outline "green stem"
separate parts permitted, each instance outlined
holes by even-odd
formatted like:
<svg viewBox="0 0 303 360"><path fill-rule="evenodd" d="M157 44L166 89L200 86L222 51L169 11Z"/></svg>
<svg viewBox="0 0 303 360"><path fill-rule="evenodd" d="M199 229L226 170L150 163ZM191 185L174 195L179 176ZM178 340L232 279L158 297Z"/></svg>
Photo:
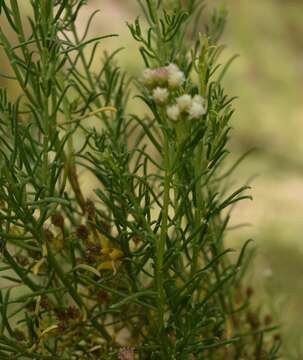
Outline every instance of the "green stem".
<svg viewBox="0 0 303 360"><path fill-rule="evenodd" d="M165 248L166 239L168 230L168 214L170 198L169 196L170 188L170 170L169 147L169 142L167 133L165 131L163 132L164 138L163 150L164 152L164 165L165 169L164 182L164 193L163 197L162 218L160 234L160 238L157 245L156 276L158 296L158 315L159 321L160 333L163 333L164 329L164 322L165 294L164 289L163 268Z"/></svg>
<svg viewBox="0 0 303 360"><path fill-rule="evenodd" d="M20 267L15 261L14 259L6 249L4 249L3 253L4 257L8 263L15 272L20 278L26 286L27 286L33 291L39 291L40 289L40 287L32 281L29 277L25 275L23 271Z"/></svg>
<svg viewBox="0 0 303 360"><path fill-rule="evenodd" d="M159 10L156 5L156 1L154 0L153 0L151 9L153 13L153 16L155 20L155 29L158 46L158 53L162 64L164 64L166 61L168 57L167 52L167 45L163 38L161 31L161 29L159 17Z"/></svg>
<svg viewBox="0 0 303 360"><path fill-rule="evenodd" d="M200 144L197 149L195 156L194 163L195 178L200 177L195 186L196 203L195 214L195 228L199 226L201 222L203 214L203 202L202 187L201 183L202 179L200 178L201 173L202 169L202 162L203 144ZM198 265L199 243L199 238L200 234L198 233L195 237L193 244L193 260L191 270L192 276L197 270Z"/></svg>

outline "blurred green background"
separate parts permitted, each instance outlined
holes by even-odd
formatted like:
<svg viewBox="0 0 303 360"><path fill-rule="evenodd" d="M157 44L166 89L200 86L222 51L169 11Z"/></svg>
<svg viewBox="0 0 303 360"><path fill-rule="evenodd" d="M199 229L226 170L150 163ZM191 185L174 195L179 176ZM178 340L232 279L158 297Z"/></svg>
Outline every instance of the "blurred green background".
<svg viewBox="0 0 303 360"><path fill-rule="evenodd" d="M234 175L235 181L241 185L253 177L252 188L253 202L244 202L234 210L233 225L246 223L251 225L229 232L227 240L236 246L251 236L255 241L257 253L247 282L255 284L256 297L266 298L270 310L277 314L277 318L284 323L283 327L289 359L299 359L301 345L303 354L303 316L301 312L303 301L303 112L303 0L225 0L229 15L223 42L228 46L222 61L235 53L241 55L233 65L225 80L228 94L239 96L235 104L237 110L234 118L231 144L232 158L236 158L251 148L256 147L256 151L248 157ZM102 50L110 51L122 46L126 48L120 55L121 66L127 69L132 75L138 75L142 67L142 63L126 26L126 21L131 21L138 15L139 10L135 0L89 0L88 4L79 20L79 29L84 26L83 19L87 19L92 8L101 10L94 23L92 33L120 33L120 38L104 40ZM222 1L208 0L207 4L214 7ZM6 72L7 66L1 57L1 72ZM0 79L0 86L12 86L14 85ZM96 67L100 60L96 57Z"/></svg>

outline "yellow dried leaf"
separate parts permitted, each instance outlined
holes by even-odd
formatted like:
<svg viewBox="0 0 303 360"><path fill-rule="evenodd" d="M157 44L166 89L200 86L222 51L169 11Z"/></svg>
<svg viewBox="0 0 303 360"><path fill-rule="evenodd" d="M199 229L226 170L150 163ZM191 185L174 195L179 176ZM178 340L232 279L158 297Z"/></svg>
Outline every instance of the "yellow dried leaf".
<svg viewBox="0 0 303 360"><path fill-rule="evenodd" d="M102 263L96 268L99 270L108 270L108 269L112 270L113 268L113 262L111 261L106 261Z"/></svg>
<svg viewBox="0 0 303 360"><path fill-rule="evenodd" d="M107 238L97 230L96 229L96 233L99 241L102 248L107 248L109 247L109 243Z"/></svg>
<svg viewBox="0 0 303 360"><path fill-rule="evenodd" d="M48 253L46 244L43 244L42 249L42 253L44 257L46 257Z"/></svg>
<svg viewBox="0 0 303 360"><path fill-rule="evenodd" d="M227 339L232 338L233 334L233 328L231 319L227 318L226 323L226 335Z"/></svg>
<svg viewBox="0 0 303 360"><path fill-rule="evenodd" d="M45 335L53 330L57 329L58 327L58 325L52 325L50 326L41 332L40 337L44 337Z"/></svg>
<svg viewBox="0 0 303 360"><path fill-rule="evenodd" d="M101 250L101 254L105 255L109 255L112 251L112 249L108 247L103 247Z"/></svg>
<svg viewBox="0 0 303 360"><path fill-rule="evenodd" d="M34 275L37 275L39 272L40 268L43 264L45 262L45 258L44 257L42 258L33 266L32 270Z"/></svg>
<svg viewBox="0 0 303 360"><path fill-rule="evenodd" d="M125 255L124 254L121 250L117 249L113 249L110 253L109 256L112 260L116 260L121 258Z"/></svg>
<svg viewBox="0 0 303 360"><path fill-rule="evenodd" d="M101 345L97 345L95 346L90 349L89 348L89 352L93 352L102 348L102 346Z"/></svg>
<svg viewBox="0 0 303 360"><path fill-rule="evenodd" d="M62 249L63 247L63 239L62 234L60 234L56 236L52 241L53 246L56 252L57 251L58 251Z"/></svg>
<svg viewBox="0 0 303 360"><path fill-rule="evenodd" d="M101 275L98 270L93 267L86 264L81 264L77 265L74 269L75 270L80 268L81 269L86 270L93 273L98 276L101 277Z"/></svg>

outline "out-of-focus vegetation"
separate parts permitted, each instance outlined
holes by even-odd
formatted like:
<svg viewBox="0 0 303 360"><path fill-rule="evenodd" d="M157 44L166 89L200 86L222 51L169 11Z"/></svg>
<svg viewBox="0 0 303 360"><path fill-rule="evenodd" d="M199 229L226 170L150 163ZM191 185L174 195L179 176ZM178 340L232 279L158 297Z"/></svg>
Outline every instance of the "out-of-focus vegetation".
<svg viewBox="0 0 303 360"><path fill-rule="evenodd" d="M229 240L234 244L253 235L258 254L255 260L254 272L250 278L256 283L255 295L270 297L272 305L280 319L287 322L284 328L287 346L295 359L300 337L303 350L301 305L303 298L303 245L301 240L303 231L303 109L302 95L303 69L303 0L264 0L255 2L250 0L225 0L229 13L229 20L224 39L228 47L224 56L228 57L235 53L240 55L231 69L226 79L228 92L239 96L236 114L234 118L233 151L239 156L251 148L257 148L237 171L235 179L239 178L240 184L245 179L249 180L253 175L258 175L252 182L252 191L254 202L244 202L234 210L234 224L249 223L250 227L231 231ZM116 32L121 34L120 38L110 41L110 50L124 45L128 50L120 53L124 63L135 76L140 68L134 44L132 51L130 45L132 41L124 21L134 17L135 0L90 0L87 4L103 8L95 25L95 32ZM8 72L7 68L1 59L1 72ZM0 79L1 87L4 81Z"/></svg>
<svg viewBox="0 0 303 360"><path fill-rule="evenodd" d="M303 255L302 234L303 226L303 151L302 147L303 127L302 83L303 77L302 57L303 53L303 1L265 0L261 2L253 2L248 0L228 1L230 20L227 27L226 40L230 51L241 55L232 69L227 79L229 89L240 97L234 122L234 147L241 153L252 147L259 148L239 170L239 178L248 177L255 174L259 175L253 183L254 204L241 204L235 213L237 222L249 222L253 225L246 234L255 233L255 242L258 249L254 277L258 284L262 280L274 306L285 326L287 345L294 358L298 359L296 347L303 342L301 308L303 297ZM236 235L243 236L245 229Z"/></svg>

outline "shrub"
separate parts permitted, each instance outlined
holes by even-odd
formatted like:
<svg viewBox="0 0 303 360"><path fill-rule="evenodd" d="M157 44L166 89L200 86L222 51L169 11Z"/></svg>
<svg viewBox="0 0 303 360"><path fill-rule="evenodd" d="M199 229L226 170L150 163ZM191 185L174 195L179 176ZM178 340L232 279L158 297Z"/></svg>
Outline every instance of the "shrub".
<svg viewBox="0 0 303 360"><path fill-rule="evenodd" d="M281 340L270 332L275 330L268 315L264 324L250 301L252 289L246 289L243 277L246 267L247 241L237 257L232 257L224 242L231 206L241 200L250 198L247 186L231 190L226 187L226 180L236 166L228 162L227 150L234 99L225 94L222 81L231 61L222 67L218 61L223 48L219 43L226 16L223 7L215 11L203 33L198 33L205 3L196 0L174 1L138 0L145 23L138 19L127 27L139 45L145 68L140 79L132 79L116 65L115 54L105 54L99 68L92 70L98 46L107 35L88 39L87 34L94 14L89 18L83 35L79 35L75 24L85 0L30 0L31 14L28 19L23 18L17 0L0 1L1 13L16 36L16 41L10 41L4 29L0 28L0 41L13 73L0 75L18 84L20 94L16 99L3 88L0 94L0 205L0 230L2 255L0 297L0 355L1 359L256 359L277 359ZM131 84L136 84L137 103L145 107L146 114L126 110ZM94 195L87 199L79 176L80 171L90 181L90 173L95 179ZM85 121L93 117L102 127L89 127Z"/></svg>

